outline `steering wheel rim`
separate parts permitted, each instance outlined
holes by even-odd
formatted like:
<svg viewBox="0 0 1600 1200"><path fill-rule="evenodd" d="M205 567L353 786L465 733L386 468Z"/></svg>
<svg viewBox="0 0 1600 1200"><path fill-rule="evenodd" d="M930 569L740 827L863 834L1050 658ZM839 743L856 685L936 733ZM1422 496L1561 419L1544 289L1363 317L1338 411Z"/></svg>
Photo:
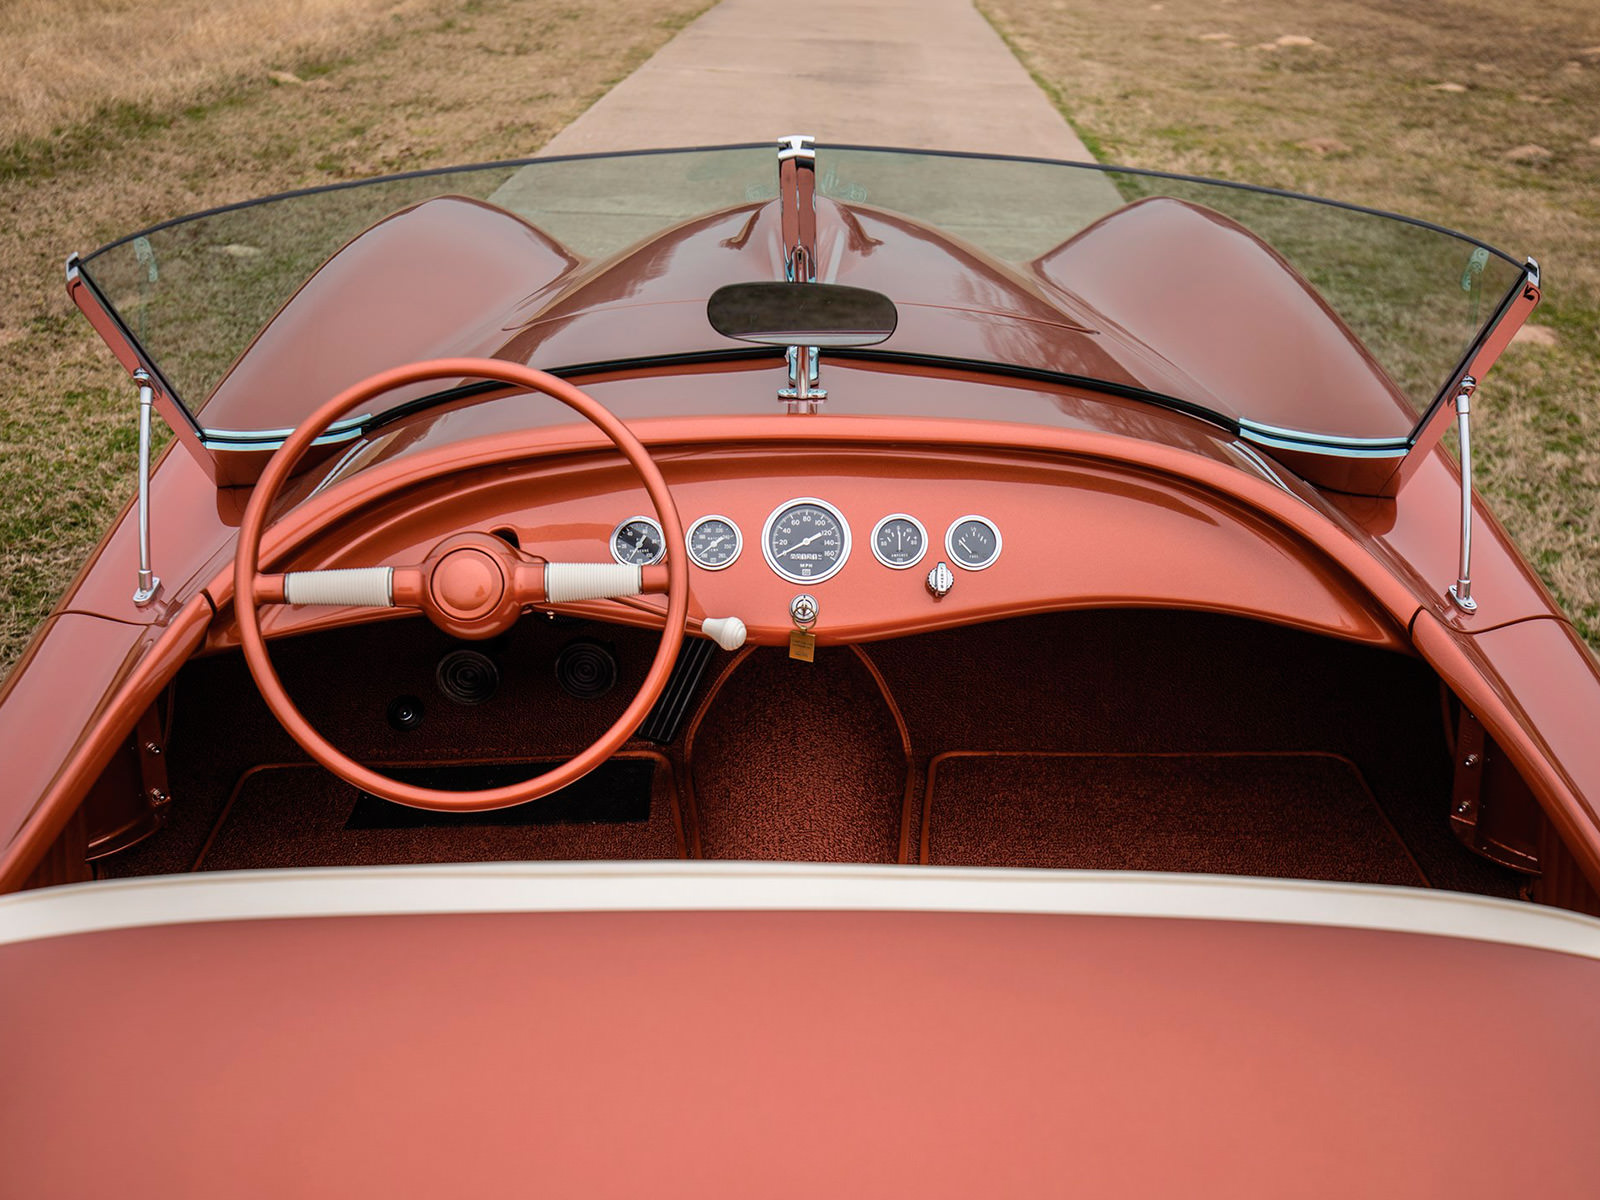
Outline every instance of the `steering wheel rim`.
<svg viewBox="0 0 1600 1200"><path fill-rule="evenodd" d="M685 634L689 600L687 555L667 553L668 597L665 627L652 664L633 701L602 736L563 765L524 782L487 790L462 792L422 787L392 779L356 762L319 734L290 698L272 664L260 626L257 591L260 568L260 545L269 511L299 458L327 426L351 409L397 387L439 379L479 378L546 395L567 405L604 432L639 475L656 510L669 550L684 546L683 526L666 481L646 448L618 417L577 387L554 376L520 364L491 359L451 358L420 362L376 373L335 396L303 421L270 459L250 497L239 531L234 570L235 607L244 659L266 704L286 731L313 759L352 785L399 804L438 811L478 811L515 806L545 797L592 771L623 745L643 721L665 687Z"/></svg>

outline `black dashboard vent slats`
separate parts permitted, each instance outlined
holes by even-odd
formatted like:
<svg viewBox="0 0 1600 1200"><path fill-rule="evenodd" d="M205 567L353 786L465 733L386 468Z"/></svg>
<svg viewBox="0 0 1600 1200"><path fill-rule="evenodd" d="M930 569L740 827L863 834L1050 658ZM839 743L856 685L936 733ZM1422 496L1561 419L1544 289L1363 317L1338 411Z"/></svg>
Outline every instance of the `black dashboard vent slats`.
<svg viewBox="0 0 1600 1200"><path fill-rule="evenodd" d="M688 712L700 682L717 648L708 638L685 637L672 672L659 699L639 729L638 736L660 745L667 745L674 741Z"/></svg>

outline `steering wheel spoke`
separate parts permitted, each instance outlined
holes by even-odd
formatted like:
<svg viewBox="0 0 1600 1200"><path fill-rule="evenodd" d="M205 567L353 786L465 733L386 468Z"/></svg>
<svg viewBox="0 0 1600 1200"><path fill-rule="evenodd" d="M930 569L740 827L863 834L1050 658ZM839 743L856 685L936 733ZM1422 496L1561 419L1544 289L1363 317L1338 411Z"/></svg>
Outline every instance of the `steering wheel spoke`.
<svg viewBox="0 0 1600 1200"><path fill-rule="evenodd" d="M257 575L253 594L257 603L300 606L380 607L419 608L423 574L418 567L379 567L344 568Z"/></svg>
<svg viewBox="0 0 1600 1200"><path fill-rule="evenodd" d="M545 565L542 577L532 587L543 594L526 597L529 603L565 603L586 600L665 593L668 589L668 569L663 565L640 566L611 563L573 563L551 562Z"/></svg>

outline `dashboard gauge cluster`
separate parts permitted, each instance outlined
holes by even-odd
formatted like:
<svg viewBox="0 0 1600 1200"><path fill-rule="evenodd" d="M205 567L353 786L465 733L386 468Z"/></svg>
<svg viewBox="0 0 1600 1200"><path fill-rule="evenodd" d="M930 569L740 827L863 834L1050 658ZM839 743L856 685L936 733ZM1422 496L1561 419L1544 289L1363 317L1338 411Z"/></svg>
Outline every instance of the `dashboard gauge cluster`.
<svg viewBox="0 0 1600 1200"><path fill-rule="evenodd" d="M820 582L835 576L847 563L853 542L849 523L837 507L817 497L799 497L782 503L767 516L761 535L762 553L768 565L780 578L799 585ZM869 544L876 561L893 570L907 570L921 563L929 551L930 537L924 524L911 513L897 512L883 516L872 528ZM735 563L743 551L743 535L736 521L723 514L706 514L691 522L684 540L690 561L705 571L722 571ZM981 571L993 565L1001 554L1002 540L998 526L990 518L971 513L950 523L943 536L944 553L953 564L968 571ZM667 545L660 525L653 517L636 515L619 522L611 534L611 555L618 563L650 566L664 559Z"/></svg>

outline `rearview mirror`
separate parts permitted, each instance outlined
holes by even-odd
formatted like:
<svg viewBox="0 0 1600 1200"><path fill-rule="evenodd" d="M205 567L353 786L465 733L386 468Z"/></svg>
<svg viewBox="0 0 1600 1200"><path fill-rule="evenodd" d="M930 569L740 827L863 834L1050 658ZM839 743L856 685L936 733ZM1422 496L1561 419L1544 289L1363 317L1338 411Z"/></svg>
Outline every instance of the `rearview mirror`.
<svg viewBox="0 0 1600 1200"><path fill-rule="evenodd" d="M755 282L728 285L718 289L707 302L707 316L712 326L724 336L767 345L836 348L873 345L888 338L897 326L897 311L891 299L872 290L833 284L815 283Z"/></svg>

